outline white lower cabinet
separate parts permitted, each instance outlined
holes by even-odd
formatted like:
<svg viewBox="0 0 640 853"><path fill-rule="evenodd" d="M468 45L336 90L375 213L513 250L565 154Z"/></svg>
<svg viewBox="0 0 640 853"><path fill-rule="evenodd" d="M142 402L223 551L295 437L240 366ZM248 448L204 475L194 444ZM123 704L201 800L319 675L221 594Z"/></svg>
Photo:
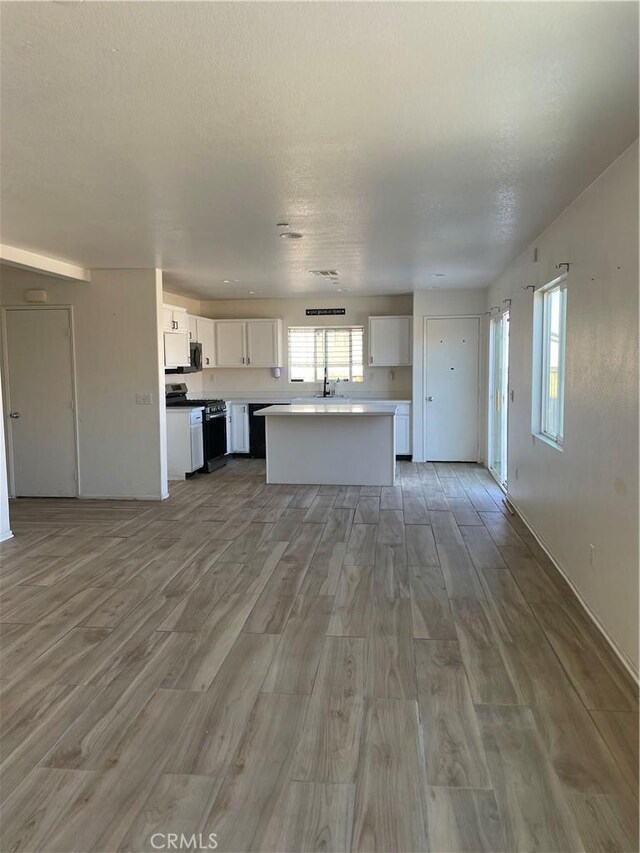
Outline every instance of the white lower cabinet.
<svg viewBox="0 0 640 853"><path fill-rule="evenodd" d="M411 405L407 403L398 404L395 420L396 444L396 456L407 456L412 454L411 427Z"/></svg>
<svg viewBox="0 0 640 853"><path fill-rule="evenodd" d="M249 453L249 425L248 404L241 404L227 403L227 409L228 413L227 418L227 449L229 453Z"/></svg>
<svg viewBox="0 0 640 853"><path fill-rule="evenodd" d="M396 429L396 455L411 455L411 434L410 417L406 415L396 415L395 425Z"/></svg>
<svg viewBox="0 0 640 853"><path fill-rule="evenodd" d="M186 476L202 467L204 463L203 436L203 409L167 408L167 449L168 479L173 480L183 480Z"/></svg>

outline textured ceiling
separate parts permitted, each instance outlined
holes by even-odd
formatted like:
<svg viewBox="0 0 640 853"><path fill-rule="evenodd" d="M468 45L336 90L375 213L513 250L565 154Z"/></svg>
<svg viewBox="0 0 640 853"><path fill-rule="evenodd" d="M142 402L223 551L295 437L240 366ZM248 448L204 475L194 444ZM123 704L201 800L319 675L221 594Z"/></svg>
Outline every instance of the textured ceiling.
<svg viewBox="0 0 640 853"><path fill-rule="evenodd" d="M634 3L200 3L2 2L2 241L93 267L162 267L169 287L206 298L329 292L342 285L352 294L406 292L430 286L484 286L638 135L638 5ZM280 240L276 223L283 220L305 236L299 241ZM320 281L309 269L338 268L341 284Z"/></svg>

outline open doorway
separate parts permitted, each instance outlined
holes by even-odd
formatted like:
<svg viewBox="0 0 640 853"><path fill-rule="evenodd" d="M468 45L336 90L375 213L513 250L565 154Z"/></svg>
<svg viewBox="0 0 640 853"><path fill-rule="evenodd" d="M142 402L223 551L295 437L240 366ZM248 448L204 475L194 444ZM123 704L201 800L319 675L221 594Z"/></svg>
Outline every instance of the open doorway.
<svg viewBox="0 0 640 853"><path fill-rule="evenodd" d="M508 366L509 344L509 311L505 312L491 319L490 333L489 430L488 464L490 470L503 489L507 490L508 426Z"/></svg>

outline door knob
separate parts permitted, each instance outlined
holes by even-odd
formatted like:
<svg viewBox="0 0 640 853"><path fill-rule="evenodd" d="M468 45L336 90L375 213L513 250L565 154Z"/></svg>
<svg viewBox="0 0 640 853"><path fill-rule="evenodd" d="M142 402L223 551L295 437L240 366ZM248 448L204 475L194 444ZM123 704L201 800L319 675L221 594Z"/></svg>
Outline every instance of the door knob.
<svg viewBox="0 0 640 853"><path fill-rule="evenodd" d="M9 417L13 419L17 419L20 418L20 413L18 412L11 412L9 415Z"/></svg>
<svg viewBox="0 0 640 853"><path fill-rule="evenodd" d="M432 396L428 396L427 399L427 401L432 402L434 399L434 397Z"/></svg>

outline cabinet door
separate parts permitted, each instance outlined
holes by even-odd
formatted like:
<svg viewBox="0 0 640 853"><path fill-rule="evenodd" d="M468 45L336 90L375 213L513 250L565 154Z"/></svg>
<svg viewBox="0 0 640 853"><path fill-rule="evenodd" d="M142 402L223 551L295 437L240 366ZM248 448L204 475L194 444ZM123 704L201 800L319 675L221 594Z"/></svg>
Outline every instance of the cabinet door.
<svg viewBox="0 0 640 853"><path fill-rule="evenodd" d="M201 342L201 340L198 336L198 329L197 322L198 318L193 315L187 315L187 320L189 336L189 340L193 342Z"/></svg>
<svg viewBox="0 0 640 853"><path fill-rule="evenodd" d="M188 334L184 332L177 332L164 332L164 360L165 368L171 368L190 365L190 351Z"/></svg>
<svg viewBox="0 0 640 853"><path fill-rule="evenodd" d="M246 322L247 358L248 365L252 367L273 367L280 366L278 362L279 354L278 338L279 324L277 320L250 320Z"/></svg>
<svg viewBox="0 0 640 853"><path fill-rule="evenodd" d="M231 405L229 404L227 405L226 426L226 438L227 448L226 453L228 454L234 452L233 439L232 423L231 410Z"/></svg>
<svg viewBox="0 0 640 853"><path fill-rule="evenodd" d="M190 425L190 452L191 472L195 471L201 468L204 464L203 431L203 425L201 420Z"/></svg>
<svg viewBox="0 0 640 853"><path fill-rule="evenodd" d="M249 433L248 406L245 404L232 404L231 409L231 428L232 448L233 452L244 453L249 453Z"/></svg>
<svg viewBox="0 0 640 853"><path fill-rule="evenodd" d="M163 305L162 310L162 326L164 331L174 331L173 320L173 309L169 306Z"/></svg>
<svg viewBox="0 0 640 853"><path fill-rule="evenodd" d="M215 321L215 362L217 367L246 367L245 329L245 321Z"/></svg>
<svg viewBox="0 0 640 853"><path fill-rule="evenodd" d="M396 415L395 420L396 444L396 455L411 455L410 417L407 415Z"/></svg>
<svg viewBox="0 0 640 853"><path fill-rule="evenodd" d="M189 331L188 316L186 310L173 307L173 318L175 325L175 330L186 333Z"/></svg>
<svg viewBox="0 0 640 853"><path fill-rule="evenodd" d="M203 368L215 366L215 348L214 325L214 321L210 319L197 317L197 339L202 345L202 352Z"/></svg>
<svg viewBox="0 0 640 853"><path fill-rule="evenodd" d="M374 366L396 366L411 365L411 333L412 317L389 317L370 317L369 322L369 365Z"/></svg>

